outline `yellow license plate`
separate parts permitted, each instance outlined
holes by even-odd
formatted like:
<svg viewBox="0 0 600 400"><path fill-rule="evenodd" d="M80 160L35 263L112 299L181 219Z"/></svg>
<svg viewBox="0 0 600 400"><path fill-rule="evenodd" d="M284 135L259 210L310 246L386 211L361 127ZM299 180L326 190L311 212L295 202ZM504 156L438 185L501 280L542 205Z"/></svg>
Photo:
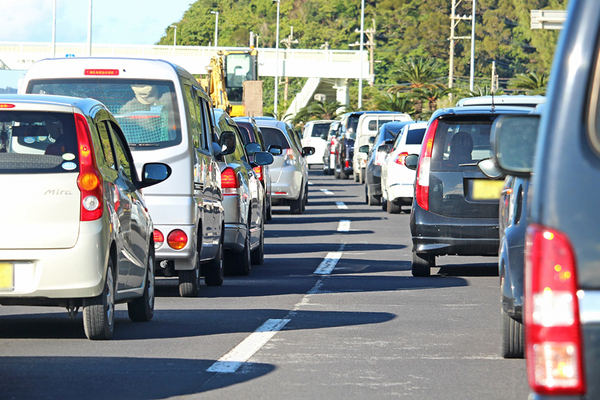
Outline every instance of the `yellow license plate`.
<svg viewBox="0 0 600 400"><path fill-rule="evenodd" d="M472 198L476 200L486 200L499 199L504 186L504 180L474 180L472 187L473 190L472 194Z"/></svg>
<svg viewBox="0 0 600 400"><path fill-rule="evenodd" d="M14 289L14 268L12 263L0 263L0 290L10 290Z"/></svg>

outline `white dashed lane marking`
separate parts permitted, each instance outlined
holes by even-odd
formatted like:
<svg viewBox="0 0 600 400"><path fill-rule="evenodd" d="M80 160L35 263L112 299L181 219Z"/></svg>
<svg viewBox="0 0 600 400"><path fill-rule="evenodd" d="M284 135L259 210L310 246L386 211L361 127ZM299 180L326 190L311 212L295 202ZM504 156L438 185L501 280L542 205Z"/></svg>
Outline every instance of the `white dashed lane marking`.
<svg viewBox="0 0 600 400"><path fill-rule="evenodd" d="M321 190L324 194L329 195L333 195L335 194L327 189L320 189L320 192Z"/></svg>
<svg viewBox="0 0 600 400"><path fill-rule="evenodd" d="M337 231L340 232L349 232L350 228L350 225L351 221L349 220L341 220L338 225Z"/></svg>
<svg viewBox="0 0 600 400"><path fill-rule="evenodd" d="M314 274L321 275L326 275L330 274L335 267L337 263L342 256L343 252L332 252L327 254L326 258L322 261L318 268L314 272Z"/></svg>
<svg viewBox="0 0 600 400"><path fill-rule="evenodd" d="M336 204L339 210L340 209L348 209L347 204L346 206L344 202L336 202Z"/></svg>

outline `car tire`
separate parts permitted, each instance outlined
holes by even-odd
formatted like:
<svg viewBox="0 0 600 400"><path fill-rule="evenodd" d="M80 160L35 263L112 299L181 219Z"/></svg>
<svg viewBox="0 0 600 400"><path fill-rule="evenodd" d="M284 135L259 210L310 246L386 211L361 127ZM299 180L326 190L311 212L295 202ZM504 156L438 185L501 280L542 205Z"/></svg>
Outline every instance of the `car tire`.
<svg viewBox="0 0 600 400"><path fill-rule="evenodd" d="M200 255L198 252L196 255L196 261L195 268L191 270L179 270L179 292L181 297L197 297L200 292Z"/></svg>
<svg viewBox="0 0 600 400"><path fill-rule="evenodd" d="M149 321L153 318L155 299L155 285L154 262L154 245L152 242L150 245L148 260L148 269L146 275L146 280L143 295L128 303L127 304L129 319L134 322L145 322Z"/></svg>
<svg viewBox="0 0 600 400"><path fill-rule="evenodd" d="M259 243L258 247L251 252L251 264L256 265L262 265L264 262L264 223L261 223L261 231L260 236Z"/></svg>
<svg viewBox="0 0 600 400"><path fill-rule="evenodd" d="M381 197L378 197L370 194L370 189L369 191L368 185L366 185L367 199L367 203L369 206L373 206L380 205L381 201Z"/></svg>
<svg viewBox="0 0 600 400"><path fill-rule="evenodd" d="M382 211L386 211L387 209L387 203L388 203L387 199L385 199L382 195L381 199L381 203Z"/></svg>
<svg viewBox="0 0 600 400"><path fill-rule="evenodd" d="M401 212L401 203L398 201L394 201L388 200L386 203L386 211L390 214L397 214Z"/></svg>
<svg viewBox="0 0 600 400"><path fill-rule="evenodd" d="M343 179L344 180L349 178L349 175L342 171L340 171L340 179Z"/></svg>
<svg viewBox="0 0 600 400"><path fill-rule="evenodd" d="M502 318L503 322L502 333L502 339L501 354L503 358L524 358L524 345L525 341L524 336L524 328L522 323L512 318L502 310Z"/></svg>
<svg viewBox="0 0 600 400"><path fill-rule="evenodd" d="M431 273L431 268L435 266L435 256L422 253L418 253L413 251L412 256L412 265L411 263L412 275L415 277L429 277Z"/></svg>
<svg viewBox="0 0 600 400"><path fill-rule="evenodd" d="M303 210L304 202L303 196L304 198L304 189L301 189L300 192L298 199L290 200L290 213L293 214L302 214Z"/></svg>
<svg viewBox="0 0 600 400"><path fill-rule="evenodd" d="M214 259L210 261L203 266L204 278L206 286L222 286L224 278L223 255L223 251L224 231L222 230L220 239L219 244L219 248L216 255Z"/></svg>
<svg viewBox="0 0 600 400"><path fill-rule="evenodd" d="M354 173L354 181L356 182L360 182L360 177L358 173Z"/></svg>
<svg viewBox="0 0 600 400"><path fill-rule="evenodd" d="M107 274L104 287L102 293L98 296L90 300L83 310L83 317L84 329L86 337L91 340L107 340L111 338L114 330L115 298L115 285L113 273L113 262L111 257L108 258Z"/></svg>
<svg viewBox="0 0 600 400"><path fill-rule="evenodd" d="M340 172L336 169L338 168L334 169L334 175L335 179L340 179Z"/></svg>
<svg viewBox="0 0 600 400"><path fill-rule="evenodd" d="M361 168L360 173L360 183L364 184L365 182L366 170L365 168Z"/></svg>
<svg viewBox="0 0 600 400"><path fill-rule="evenodd" d="M225 271L227 275L245 276L249 275L251 268L250 238L250 230L248 228L243 250L239 253L235 253L232 251L227 251L226 256Z"/></svg>

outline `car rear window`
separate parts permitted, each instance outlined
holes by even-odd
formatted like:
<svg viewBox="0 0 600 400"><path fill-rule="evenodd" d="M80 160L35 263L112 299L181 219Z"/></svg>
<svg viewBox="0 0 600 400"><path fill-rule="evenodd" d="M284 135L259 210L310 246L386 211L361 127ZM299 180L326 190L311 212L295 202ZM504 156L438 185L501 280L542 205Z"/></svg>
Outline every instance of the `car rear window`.
<svg viewBox="0 0 600 400"><path fill-rule="evenodd" d="M330 125L330 123L324 123L320 124L314 124L313 127L311 134L311 137L320 137L323 135L328 133Z"/></svg>
<svg viewBox="0 0 600 400"><path fill-rule="evenodd" d="M276 128L262 127L261 126L261 130L267 147L271 145L279 145L284 149L291 148L283 132Z"/></svg>
<svg viewBox="0 0 600 400"><path fill-rule="evenodd" d="M498 115L492 116L476 116L460 119L445 119L439 120L435 136L432 157L431 169L440 171L449 170L465 171L470 169L475 170L479 169L476 164L480 160L491 157L490 144L490 134L492 122Z"/></svg>
<svg viewBox="0 0 600 400"><path fill-rule="evenodd" d="M418 145L422 143L423 139L426 130L427 129L424 128L420 129L407 130L406 144L409 145Z"/></svg>
<svg viewBox="0 0 600 400"><path fill-rule="evenodd" d="M79 168L77 139L73 114L65 113L14 111L1 111L0 116L0 174L16 174L77 172Z"/></svg>
<svg viewBox="0 0 600 400"><path fill-rule="evenodd" d="M385 119L387 120L373 120L369 121L368 126L368 130L371 131L376 131L385 123L391 122L393 120L389 119Z"/></svg>
<svg viewBox="0 0 600 400"><path fill-rule="evenodd" d="M129 79L116 79L80 78L78 79L59 79L33 80L28 84L27 93L41 94L60 95L95 99L105 104L118 121L131 148L137 150L169 147L179 144L181 140L181 132L179 114L173 82L168 81Z"/></svg>

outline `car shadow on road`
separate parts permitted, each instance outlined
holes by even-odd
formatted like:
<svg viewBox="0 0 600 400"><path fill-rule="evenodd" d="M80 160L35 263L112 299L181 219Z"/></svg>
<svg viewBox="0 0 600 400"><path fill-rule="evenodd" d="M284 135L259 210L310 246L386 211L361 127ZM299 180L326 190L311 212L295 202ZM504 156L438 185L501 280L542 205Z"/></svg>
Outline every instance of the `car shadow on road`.
<svg viewBox="0 0 600 400"><path fill-rule="evenodd" d="M488 276L499 276L498 265L497 263L475 263L473 264L447 264L440 267L437 275L450 277L461 276L481 277Z"/></svg>

